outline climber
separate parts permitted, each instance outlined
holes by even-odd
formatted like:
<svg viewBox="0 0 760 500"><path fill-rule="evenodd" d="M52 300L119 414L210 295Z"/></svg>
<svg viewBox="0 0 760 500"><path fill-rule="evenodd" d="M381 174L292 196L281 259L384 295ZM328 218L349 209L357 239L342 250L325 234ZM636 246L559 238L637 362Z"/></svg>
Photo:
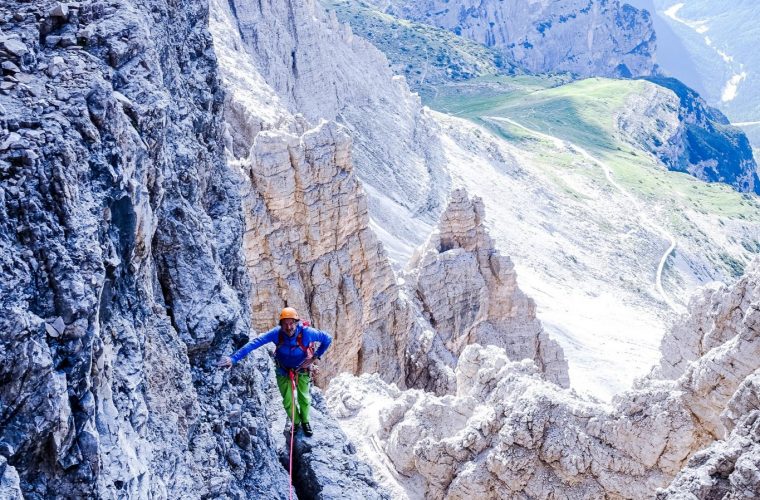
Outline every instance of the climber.
<svg viewBox="0 0 760 500"><path fill-rule="evenodd" d="M332 342L330 334L302 324L295 309L287 306L280 313L279 325L248 343L230 356L222 356L217 365L222 368L228 368L236 364L252 351L268 343L272 343L276 345L274 357L277 366L276 373L277 384L282 397L283 405L289 417L293 419L294 426L300 425L306 436L312 436L313 432L309 422L310 398L309 390L313 363L321 358ZM313 343L320 342L319 347L315 353ZM294 396L296 392L296 409L292 408Z"/></svg>

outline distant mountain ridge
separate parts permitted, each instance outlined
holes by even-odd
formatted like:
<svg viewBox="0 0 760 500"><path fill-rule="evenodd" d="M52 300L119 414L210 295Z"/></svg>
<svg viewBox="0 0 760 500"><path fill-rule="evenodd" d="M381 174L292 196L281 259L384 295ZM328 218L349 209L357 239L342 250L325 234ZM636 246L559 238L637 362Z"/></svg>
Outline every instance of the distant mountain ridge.
<svg viewBox="0 0 760 500"><path fill-rule="evenodd" d="M672 170L686 172L708 182L723 182L732 186L739 191L760 194L760 180L757 173L757 167L749 140L740 129L731 125L727 117L719 110L709 106L701 96L677 79L664 77L649 77L648 80L673 91L680 101L679 116L680 126L668 142L676 149L669 152L662 150L656 152L659 158Z"/></svg>
<svg viewBox="0 0 760 500"><path fill-rule="evenodd" d="M608 2L543 0L536 2L484 0L427 0L421 1L399 0L371 0L370 2L387 13L402 18L443 28L502 52L506 59L533 73L556 72L568 72L581 76L633 77L651 75L654 70L655 35L651 18L648 12L614 0Z"/></svg>
<svg viewBox="0 0 760 500"><path fill-rule="evenodd" d="M406 77L412 89L417 90L426 101L434 100L441 86L478 77L531 72L569 72L577 76L611 76L627 78L633 76L628 66L613 68L609 65L594 65L581 70L573 66L583 60L577 40L567 40L565 31L569 29L591 29L587 43L593 40L597 58L618 61L624 41L633 39L635 30L652 28L648 13L628 6L591 2L574 12L567 2L542 2L542 8L523 13L519 5L508 2L480 2L476 8L472 2L445 2L426 12L420 5L400 0L382 1L323 0L323 5L334 12L341 21L350 24L356 33L370 40L387 55L394 71ZM723 182L742 192L760 192L757 167L749 141L741 129L731 126L727 117L707 103L698 93L676 79L659 75L656 66L647 66L643 77L677 95L677 124L669 117L662 122L672 124L667 130L654 126L645 131L632 120L625 120L636 129L629 134L634 141L653 154L670 170L687 173L706 182ZM511 37L517 37L516 22L525 30L525 40L540 32L540 42L525 42L536 47L517 58L491 34L480 40L475 24L485 19L498 19L506 15L501 22L489 21L489 29L509 32ZM655 110L651 107L662 103L640 102L653 112L669 114L665 109ZM651 35L651 44L638 46L637 51L653 49L655 36ZM552 84L559 85L574 78L568 75ZM602 26L614 30L603 36L598 32ZM450 23L459 4L456 28ZM571 20L588 26L569 26ZM609 41L606 45L596 43L601 37ZM643 111L633 109L634 115Z"/></svg>

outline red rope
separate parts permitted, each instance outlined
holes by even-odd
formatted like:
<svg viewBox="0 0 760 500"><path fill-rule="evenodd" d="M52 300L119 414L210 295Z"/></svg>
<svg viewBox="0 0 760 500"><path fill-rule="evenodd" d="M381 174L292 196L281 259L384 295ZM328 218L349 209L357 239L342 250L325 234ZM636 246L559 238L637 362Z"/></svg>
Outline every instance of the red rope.
<svg viewBox="0 0 760 500"><path fill-rule="evenodd" d="M295 396L296 388L296 382L294 370L289 370L289 374L291 382L291 402L292 408L290 449L289 466L290 481L289 490L289 498L292 500L293 488L293 448L294 442L295 414L296 394Z"/></svg>

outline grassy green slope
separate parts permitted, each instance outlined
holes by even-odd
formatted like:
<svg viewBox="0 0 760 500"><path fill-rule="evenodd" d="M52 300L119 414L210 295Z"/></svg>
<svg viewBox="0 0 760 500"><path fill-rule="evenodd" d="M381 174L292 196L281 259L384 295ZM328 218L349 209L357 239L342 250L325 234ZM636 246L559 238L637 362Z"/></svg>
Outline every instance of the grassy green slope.
<svg viewBox="0 0 760 500"><path fill-rule="evenodd" d="M372 5L360 0L321 0L326 10L335 12L340 22L350 25L354 33L368 40L385 53L395 73L405 76L411 88L425 95L436 85L450 81L460 81L479 76L516 73L514 66L504 61L501 55L489 48L442 29L393 17L378 10Z"/></svg>
<svg viewBox="0 0 760 500"><path fill-rule="evenodd" d="M540 151L541 145L527 131L493 117L509 118L528 128L551 135L580 147L608 165L616 181L651 210L651 216L679 238L682 247L701 254L718 269L735 276L758 250L757 239L760 222L760 202L757 196L738 193L726 185L705 183L685 174L666 170L653 156L623 140L616 129L613 118L629 96L642 91L647 82L601 79L588 79L557 86L558 80L538 77L497 77L442 88L428 103L434 109L470 119L486 127L504 139L528 150ZM535 154L536 166L548 171L574 167L578 157ZM589 177L602 175L595 169L585 169Z"/></svg>

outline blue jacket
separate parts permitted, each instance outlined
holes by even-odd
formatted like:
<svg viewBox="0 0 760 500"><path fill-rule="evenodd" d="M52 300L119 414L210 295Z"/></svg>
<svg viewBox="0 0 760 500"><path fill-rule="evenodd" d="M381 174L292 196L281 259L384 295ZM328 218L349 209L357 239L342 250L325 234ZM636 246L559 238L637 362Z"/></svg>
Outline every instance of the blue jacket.
<svg viewBox="0 0 760 500"><path fill-rule="evenodd" d="M320 342L320 346L315 353L315 357L320 358L331 344L332 338L330 334L311 327L306 327L298 322L294 335L290 337L281 331L281 327L277 326L249 342L231 356L232 361L235 365L252 351L268 343L272 343L278 347L275 352L275 358L279 366L277 372L281 375L286 375L285 369L297 368L307 359L307 354L299 345L297 339L300 333L302 337L302 343L306 348L313 342ZM282 337L282 345L277 345Z"/></svg>

